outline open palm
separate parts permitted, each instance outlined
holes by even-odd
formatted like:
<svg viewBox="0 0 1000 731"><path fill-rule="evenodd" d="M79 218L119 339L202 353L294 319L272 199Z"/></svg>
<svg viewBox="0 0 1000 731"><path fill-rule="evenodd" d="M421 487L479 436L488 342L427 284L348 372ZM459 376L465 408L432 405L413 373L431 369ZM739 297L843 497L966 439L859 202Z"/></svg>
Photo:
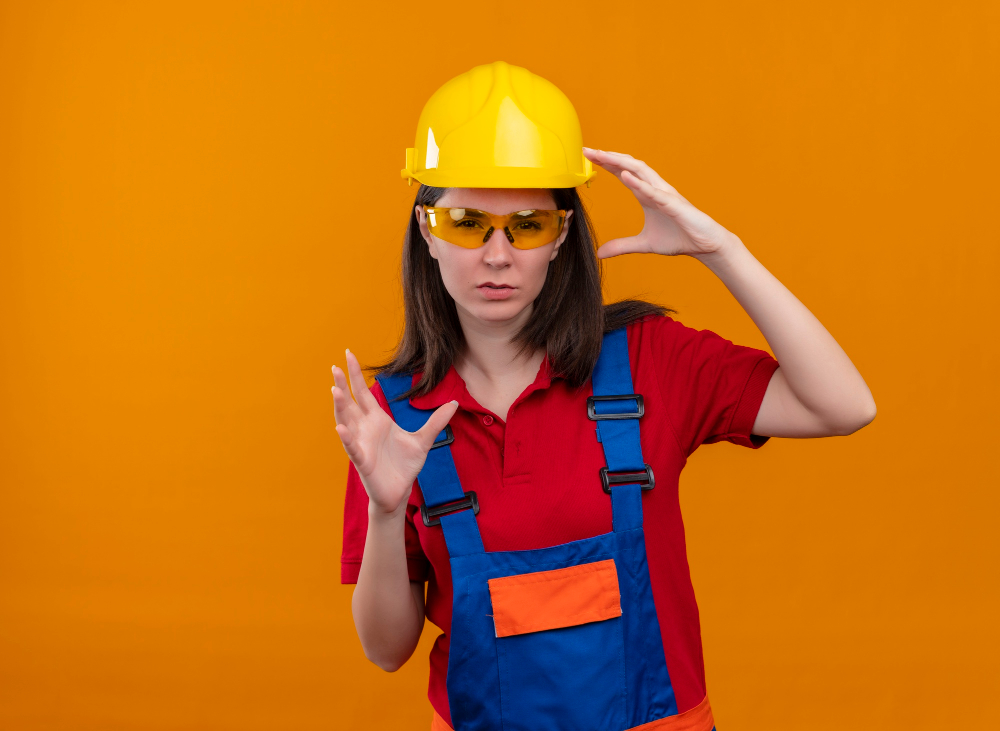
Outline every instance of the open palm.
<svg viewBox="0 0 1000 731"><path fill-rule="evenodd" d="M698 256L717 252L734 235L694 206L645 163L627 154L584 148L584 153L591 161L612 173L636 196L644 211L644 225L639 234L605 242L598 250L598 258L606 258L628 253L650 253Z"/></svg>
<svg viewBox="0 0 1000 731"><path fill-rule="evenodd" d="M355 396L352 398L343 370L336 366L332 367L335 383L333 394L337 432L348 455L357 470L371 502L384 513L393 513L405 506L416 478L424 464L428 451L458 408L457 401L451 401L441 406L433 412L426 423L417 432L409 432L399 427L381 407L366 385L360 366L355 356L348 350L346 354L351 387Z"/></svg>

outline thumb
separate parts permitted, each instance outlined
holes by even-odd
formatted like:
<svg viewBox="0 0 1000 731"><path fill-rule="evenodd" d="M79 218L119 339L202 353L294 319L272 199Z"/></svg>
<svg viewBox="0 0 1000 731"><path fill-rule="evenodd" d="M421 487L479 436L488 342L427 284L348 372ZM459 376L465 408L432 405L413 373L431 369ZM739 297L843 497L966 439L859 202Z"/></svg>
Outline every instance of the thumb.
<svg viewBox="0 0 1000 731"><path fill-rule="evenodd" d="M610 240L599 247L597 253L598 258L602 259L629 253L639 253L648 252L649 248L641 242L637 236L633 236Z"/></svg>
<svg viewBox="0 0 1000 731"><path fill-rule="evenodd" d="M452 400L437 408L430 416L427 421L416 433L425 449L429 450L439 434L445 427L457 411L458 407L458 401Z"/></svg>

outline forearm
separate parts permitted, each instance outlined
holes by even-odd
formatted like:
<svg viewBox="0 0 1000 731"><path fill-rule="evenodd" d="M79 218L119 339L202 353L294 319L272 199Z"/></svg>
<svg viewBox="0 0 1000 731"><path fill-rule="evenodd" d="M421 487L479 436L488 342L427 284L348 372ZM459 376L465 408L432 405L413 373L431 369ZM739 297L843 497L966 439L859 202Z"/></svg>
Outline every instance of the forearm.
<svg viewBox="0 0 1000 731"><path fill-rule="evenodd" d="M846 353L816 317L776 278L755 258L738 237L734 235L731 245L721 247L718 251L696 257L718 276L760 329L780 365L781 373L798 402L834 433L848 433L870 422L875 416L875 403L868 386Z"/></svg>
<svg viewBox="0 0 1000 731"><path fill-rule="evenodd" d="M412 588L408 575L404 536L405 502L396 513L388 515L370 507L367 535L358 581L352 600L352 610L357 631L367 657L381 668L391 672L399 668L411 655L420 637L424 618L422 594L418 600L416 588Z"/></svg>

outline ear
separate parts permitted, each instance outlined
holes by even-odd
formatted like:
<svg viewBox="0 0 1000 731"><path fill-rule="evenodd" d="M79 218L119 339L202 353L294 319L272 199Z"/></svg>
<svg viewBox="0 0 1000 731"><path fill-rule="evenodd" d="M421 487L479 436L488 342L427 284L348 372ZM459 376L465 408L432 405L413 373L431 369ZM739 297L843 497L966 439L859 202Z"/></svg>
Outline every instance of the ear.
<svg viewBox="0 0 1000 731"><path fill-rule="evenodd" d="M550 257L550 261L554 260L558 253L560 247L567 236L570 229L570 225L574 211L570 208L567 212L564 222L562 230L558 238L556 239L554 248Z"/></svg>
<svg viewBox="0 0 1000 731"><path fill-rule="evenodd" d="M426 218L426 214L422 206L418 205L415 208L419 229L422 236L427 243L430 255L437 260L436 249L434 244L434 240L429 231Z"/></svg>

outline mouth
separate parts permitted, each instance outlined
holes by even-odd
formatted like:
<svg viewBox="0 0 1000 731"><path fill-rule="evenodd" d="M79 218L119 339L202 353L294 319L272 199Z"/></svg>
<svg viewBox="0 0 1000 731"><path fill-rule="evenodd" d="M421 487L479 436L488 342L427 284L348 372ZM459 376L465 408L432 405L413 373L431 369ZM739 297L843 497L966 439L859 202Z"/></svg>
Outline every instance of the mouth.
<svg viewBox="0 0 1000 731"><path fill-rule="evenodd" d="M509 285L487 282L477 286L477 288L483 295L486 299L495 300L506 299L513 293L516 288Z"/></svg>

